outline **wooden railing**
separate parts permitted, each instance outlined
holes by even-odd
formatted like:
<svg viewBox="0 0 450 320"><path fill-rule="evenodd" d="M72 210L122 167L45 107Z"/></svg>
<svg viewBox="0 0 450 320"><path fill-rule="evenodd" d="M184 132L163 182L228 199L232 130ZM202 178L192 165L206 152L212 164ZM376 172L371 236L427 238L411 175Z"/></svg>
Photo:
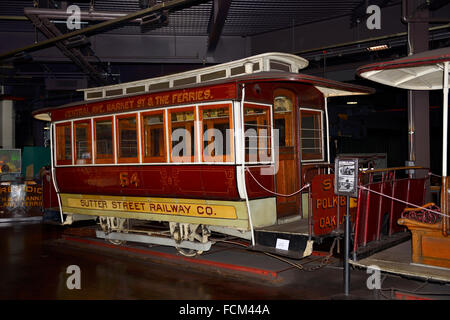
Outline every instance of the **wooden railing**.
<svg viewBox="0 0 450 320"><path fill-rule="evenodd" d="M324 174L328 173L328 169L330 169L330 172L334 173L334 165L332 164L303 164L303 169L304 167L302 179L302 184L311 183L314 176L320 174Z"/></svg>
<svg viewBox="0 0 450 320"><path fill-rule="evenodd" d="M358 195L358 205L355 224L355 229L354 252L356 253L360 247L366 247L370 242L382 240L382 236L389 237L396 233L403 231L405 228L397 224L397 221L401 216L402 211L408 206L408 203L419 206L423 205L425 198L425 192L428 181L428 174L423 175L422 173L421 178L412 178L409 174L410 170L421 171L426 170L427 174L430 169L421 167L395 167L395 168L360 170L359 183L360 187ZM404 178L399 174L404 171Z"/></svg>

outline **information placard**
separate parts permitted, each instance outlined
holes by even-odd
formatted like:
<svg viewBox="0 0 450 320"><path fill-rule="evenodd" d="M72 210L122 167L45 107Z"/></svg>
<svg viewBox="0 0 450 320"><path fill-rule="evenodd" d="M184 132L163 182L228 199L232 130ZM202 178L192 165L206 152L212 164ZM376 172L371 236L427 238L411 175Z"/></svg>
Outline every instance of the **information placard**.
<svg viewBox="0 0 450 320"><path fill-rule="evenodd" d="M335 161L335 194L345 196L357 197L358 173L358 159L345 158L341 158L337 157Z"/></svg>

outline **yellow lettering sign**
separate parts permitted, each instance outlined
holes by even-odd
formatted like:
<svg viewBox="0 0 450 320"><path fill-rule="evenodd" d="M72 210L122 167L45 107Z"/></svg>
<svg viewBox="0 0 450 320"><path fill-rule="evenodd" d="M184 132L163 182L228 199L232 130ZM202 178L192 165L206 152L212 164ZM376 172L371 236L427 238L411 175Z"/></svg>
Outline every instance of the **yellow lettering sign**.
<svg viewBox="0 0 450 320"><path fill-rule="evenodd" d="M236 209L232 206L198 204L186 203L165 202L143 201L138 201L132 200L128 201L124 200L112 200L90 199L85 198L81 199L70 198L66 201L69 207L96 210L106 210L147 213L152 214L162 214L188 216L217 218L232 219L236 219Z"/></svg>

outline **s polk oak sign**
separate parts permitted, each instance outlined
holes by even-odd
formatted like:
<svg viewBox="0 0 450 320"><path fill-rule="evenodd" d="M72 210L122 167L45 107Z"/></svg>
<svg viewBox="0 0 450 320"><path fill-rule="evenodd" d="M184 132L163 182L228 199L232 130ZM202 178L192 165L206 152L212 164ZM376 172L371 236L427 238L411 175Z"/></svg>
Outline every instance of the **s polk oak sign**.
<svg viewBox="0 0 450 320"><path fill-rule="evenodd" d="M322 235L327 234L335 230L338 224L338 217L337 213L339 207L339 224L342 224L346 209L346 196L336 196L334 190L334 183L335 179L334 175L318 175L313 178L312 185L312 209L313 215L314 235ZM356 209L357 203L355 198L350 198L350 206L351 220L352 222Z"/></svg>

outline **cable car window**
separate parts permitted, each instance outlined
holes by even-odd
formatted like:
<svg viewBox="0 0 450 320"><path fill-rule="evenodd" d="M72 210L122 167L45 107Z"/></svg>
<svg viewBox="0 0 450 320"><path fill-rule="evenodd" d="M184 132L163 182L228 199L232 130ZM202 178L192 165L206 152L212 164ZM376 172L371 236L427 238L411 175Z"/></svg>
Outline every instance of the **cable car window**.
<svg viewBox="0 0 450 320"><path fill-rule="evenodd" d="M271 58L270 63L270 70L278 70L288 72L290 72L290 64L288 64L278 60L272 60Z"/></svg>
<svg viewBox="0 0 450 320"><path fill-rule="evenodd" d="M274 112L275 110L274 119L274 129L278 130L279 147L293 147L292 130L292 119L293 99L291 94L286 90L279 90L287 94L282 94L275 96L274 101Z"/></svg>
<svg viewBox="0 0 450 320"><path fill-rule="evenodd" d="M91 120L85 120L81 121L74 122L75 146L75 164L87 164L92 162L92 158L91 133Z"/></svg>
<svg viewBox="0 0 450 320"><path fill-rule="evenodd" d="M157 112L147 113L142 115L142 122L143 144L143 156L144 162L166 162L165 130L164 123L164 114L162 110Z"/></svg>
<svg viewBox="0 0 450 320"><path fill-rule="evenodd" d="M221 106L216 105L214 106L209 106L201 107L201 111L203 148L203 161L210 162L228 162L232 161L232 141L231 128L232 118L231 105L225 105Z"/></svg>
<svg viewBox="0 0 450 320"><path fill-rule="evenodd" d="M170 157L172 162L194 162L194 158L196 154L195 150L195 112L193 108L182 108L184 109L169 110L169 122L170 126L169 130L170 134Z"/></svg>
<svg viewBox="0 0 450 320"><path fill-rule="evenodd" d="M114 163L113 142L113 121L111 116L107 118L94 119L95 141L95 163Z"/></svg>
<svg viewBox="0 0 450 320"><path fill-rule="evenodd" d="M300 114L301 145L302 160L323 160L322 130L322 111L305 110L301 109Z"/></svg>
<svg viewBox="0 0 450 320"><path fill-rule="evenodd" d="M138 162L137 137L137 122L136 115L128 116L122 116L117 118L117 129L118 133L117 137L118 141L118 158L119 162Z"/></svg>
<svg viewBox="0 0 450 320"><path fill-rule="evenodd" d="M200 76L201 82L208 81L209 81L226 77L226 70L221 70L213 72L205 74L204 74Z"/></svg>
<svg viewBox="0 0 450 320"><path fill-rule="evenodd" d="M262 162L271 160L271 128L269 107L265 106L246 104L244 107L244 120L245 142L245 153L247 162Z"/></svg>
<svg viewBox="0 0 450 320"><path fill-rule="evenodd" d="M72 134L71 123L64 123L62 124L58 124L55 126L56 130L56 159L58 165L67 165L72 164L72 144L71 146L72 138Z"/></svg>
<svg viewBox="0 0 450 320"><path fill-rule="evenodd" d="M88 92L86 95L87 99L91 99L100 98L103 96L103 92L102 91L98 91L96 92Z"/></svg>

